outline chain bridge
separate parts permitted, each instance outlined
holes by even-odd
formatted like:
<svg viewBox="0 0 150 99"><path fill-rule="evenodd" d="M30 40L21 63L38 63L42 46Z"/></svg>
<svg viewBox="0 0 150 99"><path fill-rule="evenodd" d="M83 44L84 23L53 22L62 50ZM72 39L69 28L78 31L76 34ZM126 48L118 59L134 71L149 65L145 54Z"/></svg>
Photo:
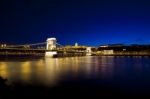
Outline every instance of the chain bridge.
<svg viewBox="0 0 150 99"><path fill-rule="evenodd" d="M19 56L17 55L22 56L20 55L27 56L44 56L48 57L61 56L59 57L68 56L80 56L91 55L91 48L89 47L81 46L83 47L75 46L65 46L61 44L58 43L56 39L57 38L49 38L45 41L47 42L42 42L29 44L15 45L4 45L0 47L0 55L3 56Z"/></svg>

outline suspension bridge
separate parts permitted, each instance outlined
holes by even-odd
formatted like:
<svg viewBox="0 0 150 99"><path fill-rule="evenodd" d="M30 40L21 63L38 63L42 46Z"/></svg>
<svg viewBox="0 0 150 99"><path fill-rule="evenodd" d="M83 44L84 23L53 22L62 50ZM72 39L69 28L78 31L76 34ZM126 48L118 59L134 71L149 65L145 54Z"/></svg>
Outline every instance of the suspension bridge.
<svg viewBox="0 0 150 99"><path fill-rule="evenodd" d="M3 56L18 56L16 55L22 56L20 55L27 56L44 56L48 57L59 56L81 56L90 55L91 53L91 49L87 48L83 47L85 48L67 48L61 44L58 43L56 39L57 38L49 38L45 41L47 42L41 42L28 44L14 45L9 45L1 47L0 48L0 55Z"/></svg>

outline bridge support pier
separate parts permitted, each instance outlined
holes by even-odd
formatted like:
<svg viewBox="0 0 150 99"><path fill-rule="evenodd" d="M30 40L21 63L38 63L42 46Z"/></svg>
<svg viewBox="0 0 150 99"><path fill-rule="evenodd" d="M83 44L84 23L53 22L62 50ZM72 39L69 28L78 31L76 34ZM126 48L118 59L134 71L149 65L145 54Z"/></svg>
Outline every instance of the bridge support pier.
<svg viewBox="0 0 150 99"><path fill-rule="evenodd" d="M45 53L45 57L53 57L57 56L57 51L46 51Z"/></svg>

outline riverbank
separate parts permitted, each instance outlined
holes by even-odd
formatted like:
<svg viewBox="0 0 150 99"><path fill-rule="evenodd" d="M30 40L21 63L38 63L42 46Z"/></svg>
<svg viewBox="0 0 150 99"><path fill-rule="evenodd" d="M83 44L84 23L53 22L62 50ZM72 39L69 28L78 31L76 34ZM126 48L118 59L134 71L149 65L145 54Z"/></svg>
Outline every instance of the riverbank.
<svg viewBox="0 0 150 99"><path fill-rule="evenodd" d="M96 52L92 55L97 56L150 56L150 51L114 51L110 53L105 53L102 51L98 51Z"/></svg>

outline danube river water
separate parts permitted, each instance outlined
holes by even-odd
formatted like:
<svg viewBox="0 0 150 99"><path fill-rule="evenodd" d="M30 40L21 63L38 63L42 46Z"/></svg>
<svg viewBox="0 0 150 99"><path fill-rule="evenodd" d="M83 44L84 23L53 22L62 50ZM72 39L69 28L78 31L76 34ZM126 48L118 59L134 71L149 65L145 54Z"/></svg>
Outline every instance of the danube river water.
<svg viewBox="0 0 150 99"><path fill-rule="evenodd" d="M93 88L92 91L97 90L97 95L100 91L106 92L105 94L108 92L112 92L117 93L119 92L125 94L144 94L148 95L150 92L150 57L146 56L85 56L83 57L77 57L55 58L44 58L46 57L38 58L11 58L0 60L0 77L7 79L7 84L10 85L17 83L28 85L37 85L44 86L50 88L56 87L64 84L65 85L70 84L68 85L75 86L83 86L88 89L88 87Z"/></svg>

